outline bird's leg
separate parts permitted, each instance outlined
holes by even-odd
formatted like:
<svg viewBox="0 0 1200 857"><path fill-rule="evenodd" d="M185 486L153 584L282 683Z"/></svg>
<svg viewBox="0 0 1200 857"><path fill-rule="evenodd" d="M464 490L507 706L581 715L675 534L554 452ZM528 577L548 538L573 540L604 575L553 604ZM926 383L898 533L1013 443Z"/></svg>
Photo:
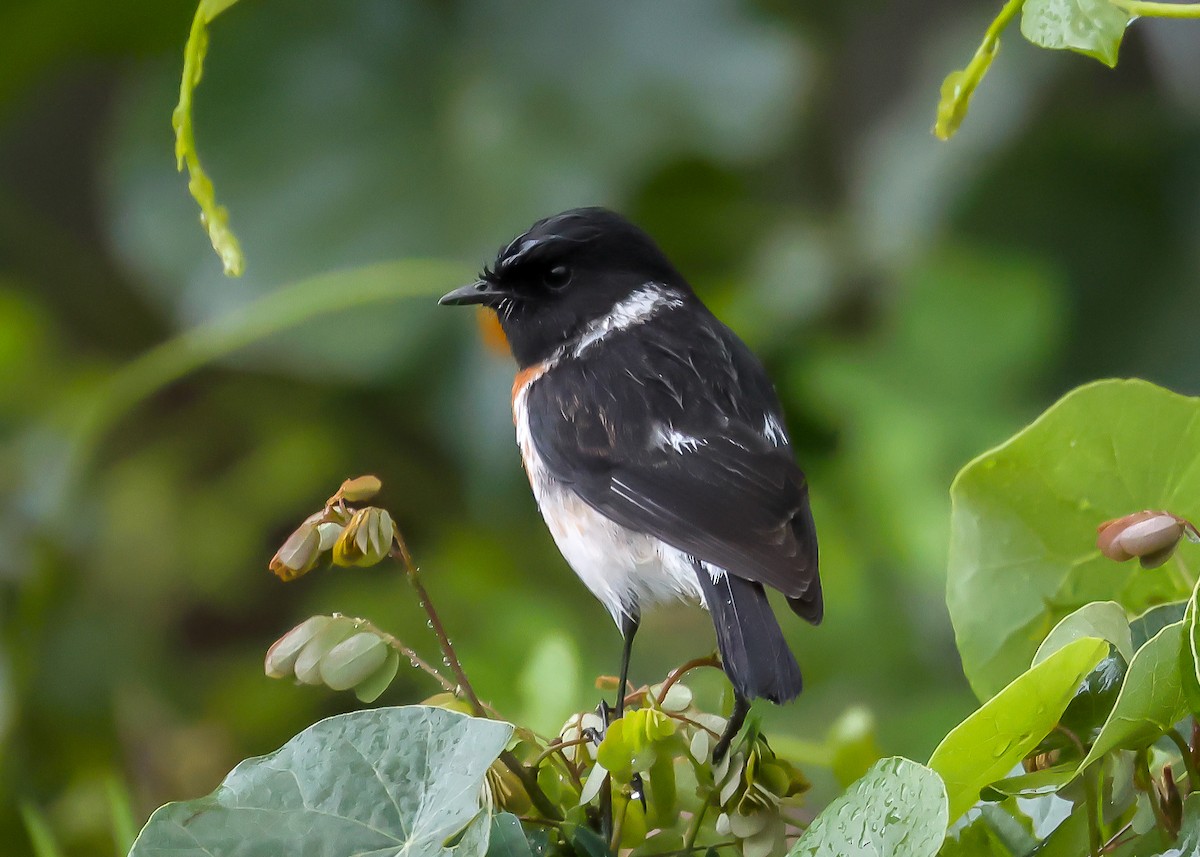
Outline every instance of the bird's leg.
<svg viewBox="0 0 1200 857"><path fill-rule="evenodd" d="M640 621L640 614L635 610L621 616L620 627L623 638L623 650L615 712L617 720L623 715L628 678L628 674L634 637L638 629Z"/></svg>
<svg viewBox="0 0 1200 857"><path fill-rule="evenodd" d="M734 706L726 727L713 752L713 764L717 764L722 760L729 749L732 741L738 734L750 709L750 701L735 690Z"/></svg>
<svg viewBox="0 0 1200 857"><path fill-rule="evenodd" d="M614 711L616 719L620 719L624 712L626 691L633 640L640 623L640 615L636 609L621 615L619 625L623 640L623 649L616 703ZM601 835L610 846L613 832L613 813L611 783L611 777L606 775L600 796L600 809ZM609 726L609 714L606 703L602 701L601 706L605 729ZM634 790L640 800L644 801L640 780L634 784Z"/></svg>

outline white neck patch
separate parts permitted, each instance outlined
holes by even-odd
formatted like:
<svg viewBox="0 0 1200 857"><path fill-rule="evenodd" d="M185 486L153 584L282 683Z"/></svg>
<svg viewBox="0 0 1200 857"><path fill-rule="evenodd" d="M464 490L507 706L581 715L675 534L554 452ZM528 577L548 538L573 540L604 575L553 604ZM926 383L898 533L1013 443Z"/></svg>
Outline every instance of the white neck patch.
<svg viewBox="0 0 1200 857"><path fill-rule="evenodd" d="M627 329L646 322L662 311L682 307L684 302L679 293L661 284L650 282L616 305L608 314L590 324L570 349L575 357L579 357L589 348L613 332Z"/></svg>

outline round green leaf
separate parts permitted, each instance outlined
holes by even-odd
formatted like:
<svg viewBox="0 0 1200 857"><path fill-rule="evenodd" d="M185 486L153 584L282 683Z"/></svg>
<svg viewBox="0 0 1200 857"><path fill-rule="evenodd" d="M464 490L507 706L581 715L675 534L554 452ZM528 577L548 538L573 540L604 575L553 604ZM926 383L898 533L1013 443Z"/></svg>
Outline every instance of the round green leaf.
<svg viewBox="0 0 1200 857"><path fill-rule="evenodd" d="M350 854L403 854L412 857L480 857L487 851L490 824L479 802L485 773L513 733L511 725L421 705L361 711L329 718L306 729L274 753L240 763L213 794L196 800L168 804L154 813L135 841L130 857L272 857L283 854L303 854L312 857L343 857Z"/></svg>
<svg viewBox="0 0 1200 857"><path fill-rule="evenodd" d="M948 822L946 790L938 774L921 764L899 757L889 757L879 761L841 796L833 801L813 822L791 850L789 857L844 857L849 854L895 857L932 857L942 845Z"/></svg>
<svg viewBox="0 0 1200 857"><path fill-rule="evenodd" d="M504 811L494 816L491 821L491 832L489 844L487 850L487 857L533 857L533 852L517 817Z"/></svg>
<svg viewBox="0 0 1200 857"><path fill-rule="evenodd" d="M1111 750L1118 748L1136 749L1147 745L1163 735L1187 715L1188 710L1179 668L1180 651L1183 645L1184 623L1180 621L1164 628L1138 650L1130 664L1123 686L1113 709L1099 735L1080 766L1081 770Z"/></svg>
<svg viewBox="0 0 1200 857"><path fill-rule="evenodd" d="M1032 44L1051 49L1068 49L1095 58L1111 68L1117 64L1119 47L1126 28L1133 19L1131 14L1108 0L1025 0L1020 31Z"/></svg>
<svg viewBox="0 0 1200 857"><path fill-rule="evenodd" d="M1200 399L1180 396L1142 381L1108 380L1088 385L1071 392L1013 439L974 460L959 473L951 490L953 508L947 598L965 672L978 697L987 699L1024 670L1044 638L1062 617L1090 601L1114 600L1134 614L1155 603L1187 598L1179 554L1161 569L1146 571L1131 563L1118 564L1101 556L1095 546L1096 528L1101 522L1143 509L1164 509L1190 519L1200 518Z"/></svg>
<svg viewBox="0 0 1200 857"><path fill-rule="evenodd" d="M1114 646L1127 663L1133 656L1133 646L1129 622L1124 608L1112 600L1087 604L1062 619L1051 631L1039 647L1033 659L1033 665L1037 665L1069 642L1086 637L1104 639Z"/></svg>
<svg viewBox="0 0 1200 857"><path fill-rule="evenodd" d="M1085 638L1070 643L1016 679L950 732L933 752L929 764L944 780L949 800L951 821L956 819L976 802L983 788L1003 777L1052 730L1072 699L1082 679L1108 654L1109 646L1105 640Z"/></svg>

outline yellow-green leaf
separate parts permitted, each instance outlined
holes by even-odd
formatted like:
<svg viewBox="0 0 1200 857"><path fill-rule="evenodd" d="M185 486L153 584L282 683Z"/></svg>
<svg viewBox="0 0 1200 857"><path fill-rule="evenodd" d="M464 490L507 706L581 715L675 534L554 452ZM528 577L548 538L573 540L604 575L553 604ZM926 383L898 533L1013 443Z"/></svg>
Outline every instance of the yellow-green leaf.
<svg viewBox="0 0 1200 857"><path fill-rule="evenodd" d="M202 78L204 61L208 46L208 25L220 14L234 4L238 0L201 0L197 8L184 52L184 63L181 77L179 101L172 115L172 123L175 133L175 152L179 171L187 169L189 176L189 190L201 209L201 221L207 230L213 248L221 258L226 276L240 276L244 269L244 257L238 240L230 227L226 209L217 203L213 184L200 162L195 140L192 113L194 92Z"/></svg>
<svg viewBox="0 0 1200 857"><path fill-rule="evenodd" d="M950 807L950 821L955 820L978 800L982 788L1001 779L1053 729L1084 678L1108 653L1108 642L1090 637L1071 642L1013 681L947 735L930 758L929 767L938 772L945 783Z"/></svg>

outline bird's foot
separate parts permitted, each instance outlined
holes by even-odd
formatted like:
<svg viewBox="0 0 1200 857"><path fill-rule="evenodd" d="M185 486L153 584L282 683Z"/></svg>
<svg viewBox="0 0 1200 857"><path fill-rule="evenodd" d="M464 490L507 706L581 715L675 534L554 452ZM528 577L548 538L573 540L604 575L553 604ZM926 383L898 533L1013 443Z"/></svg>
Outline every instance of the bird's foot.
<svg viewBox="0 0 1200 857"><path fill-rule="evenodd" d="M728 751L733 740L740 732L750 708L750 701L744 697L736 695L732 712L725 728L713 751L713 762L715 766L722 761Z"/></svg>
<svg viewBox="0 0 1200 857"><path fill-rule="evenodd" d="M640 773L635 772L632 777L629 784L631 800L638 800L641 804L644 814L647 810L647 805L644 782Z"/></svg>

